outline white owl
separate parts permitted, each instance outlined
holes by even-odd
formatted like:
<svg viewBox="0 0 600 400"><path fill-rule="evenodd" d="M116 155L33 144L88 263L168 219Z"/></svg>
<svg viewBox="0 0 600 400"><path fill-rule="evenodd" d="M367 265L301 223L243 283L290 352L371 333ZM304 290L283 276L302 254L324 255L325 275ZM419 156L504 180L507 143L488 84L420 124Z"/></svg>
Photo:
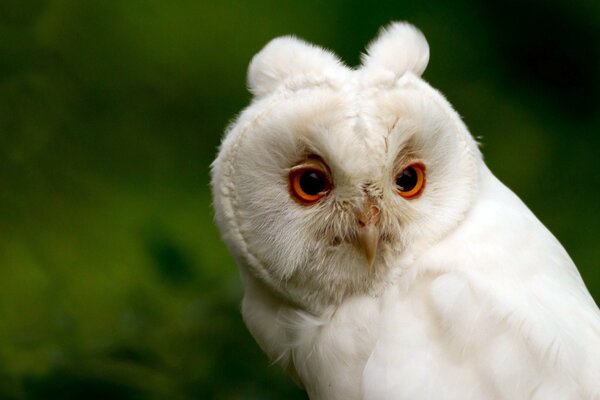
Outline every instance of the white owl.
<svg viewBox="0 0 600 400"><path fill-rule="evenodd" d="M224 239L238 263L245 288L242 310L245 323L262 349L306 389L311 399L600 399L600 312L566 251L529 209L486 168L476 142L447 100L420 77L429 59L429 47L422 33L407 23L389 25L369 47L358 69L348 68L329 52L292 37L274 38L249 64L248 85L255 98L229 128L213 166L212 181L217 222Z"/></svg>

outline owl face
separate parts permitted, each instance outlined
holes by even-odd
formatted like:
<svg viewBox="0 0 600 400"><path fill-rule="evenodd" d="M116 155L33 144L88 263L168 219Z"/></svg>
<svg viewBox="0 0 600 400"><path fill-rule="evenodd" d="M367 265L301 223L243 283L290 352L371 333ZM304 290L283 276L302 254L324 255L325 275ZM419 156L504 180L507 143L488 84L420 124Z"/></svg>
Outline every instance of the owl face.
<svg viewBox="0 0 600 400"><path fill-rule="evenodd" d="M482 167L481 157L476 145L457 115L443 97L420 78L428 59L428 47L421 33L408 24L394 24L371 44L360 68L348 69L329 53L293 38L275 39L256 55L249 68L249 86L255 97L252 103L230 127L213 167L213 190L217 222L225 239L243 272L259 280L282 298L302 308L314 311L357 293L376 293L394 276L401 273L424 250L432 246L458 224L468 210L477 188L478 169Z"/></svg>

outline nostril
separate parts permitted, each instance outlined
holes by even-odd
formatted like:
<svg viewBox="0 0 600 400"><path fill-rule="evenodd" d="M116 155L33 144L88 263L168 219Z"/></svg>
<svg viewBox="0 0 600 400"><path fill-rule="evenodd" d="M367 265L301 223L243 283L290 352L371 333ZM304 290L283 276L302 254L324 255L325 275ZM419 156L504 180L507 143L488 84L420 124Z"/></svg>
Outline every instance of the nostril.
<svg viewBox="0 0 600 400"><path fill-rule="evenodd" d="M370 209L370 213L372 217L373 218L378 219L379 217L380 212L380 208L378 206L372 205L371 205Z"/></svg>
<svg viewBox="0 0 600 400"><path fill-rule="evenodd" d="M364 227L370 224L375 224L379 221L380 210L378 206L373 205L369 205L362 210L358 216L358 223L360 227Z"/></svg>

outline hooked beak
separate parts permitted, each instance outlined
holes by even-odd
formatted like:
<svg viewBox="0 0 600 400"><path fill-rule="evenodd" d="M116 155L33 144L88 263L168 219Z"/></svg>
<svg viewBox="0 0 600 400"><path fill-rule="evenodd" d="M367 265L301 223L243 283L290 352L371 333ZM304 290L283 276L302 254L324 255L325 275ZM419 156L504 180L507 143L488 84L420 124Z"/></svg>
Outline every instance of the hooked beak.
<svg viewBox="0 0 600 400"><path fill-rule="evenodd" d="M372 267L376 255L379 238L379 229L377 225L380 215L380 208L368 201L358 215L359 232L357 237L358 241L357 245L361 249L365 256L369 268Z"/></svg>

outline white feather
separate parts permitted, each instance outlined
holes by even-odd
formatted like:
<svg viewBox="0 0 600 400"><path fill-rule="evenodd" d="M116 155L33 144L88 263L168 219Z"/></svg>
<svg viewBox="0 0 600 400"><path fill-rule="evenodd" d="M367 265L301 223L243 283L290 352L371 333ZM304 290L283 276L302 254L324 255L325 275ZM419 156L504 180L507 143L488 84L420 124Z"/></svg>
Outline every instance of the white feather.
<svg viewBox="0 0 600 400"><path fill-rule="evenodd" d="M418 29L411 25L406 23L394 23L387 27L382 29L377 37L367 48L366 54L362 56L362 63L365 69L378 69L392 71L397 78L409 71L420 77L426 69L429 59L429 46L423 34Z"/></svg>
<svg viewBox="0 0 600 400"><path fill-rule="evenodd" d="M370 45L361 68L355 70L342 66L333 54L290 37L274 40L252 60L247 78L255 99L229 128L213 167L213 190L217 224L240 268L245 289L242 311L246 324L261 348L315 399L600 399L600 313L566 251L518 198L489 172L469 131L443 96L420 78L430 55L424 36L409 24L393 24ZM318 157L329 168L333 187L327 196L312 206L300 205L291 198L287 172L308 157ZM369 269L355 242L360 228L356 218L361 208L375 204L380 209L379 244L374 266ZM397 194L395 176L409 163L417 161L426 165L426 186L420 197L408 201Z"/></svg>
<svg viewBox="0 0 600 400"><path fill-rule="evenodd" d="M248 69L248 85L251 92L258 97L271 93L281 84L287 80L305 78L313 80L323 75L329 74L332 76L345 70L336 56L329 52L291 36L287 36L273 39L253 58Z"/></svg>

